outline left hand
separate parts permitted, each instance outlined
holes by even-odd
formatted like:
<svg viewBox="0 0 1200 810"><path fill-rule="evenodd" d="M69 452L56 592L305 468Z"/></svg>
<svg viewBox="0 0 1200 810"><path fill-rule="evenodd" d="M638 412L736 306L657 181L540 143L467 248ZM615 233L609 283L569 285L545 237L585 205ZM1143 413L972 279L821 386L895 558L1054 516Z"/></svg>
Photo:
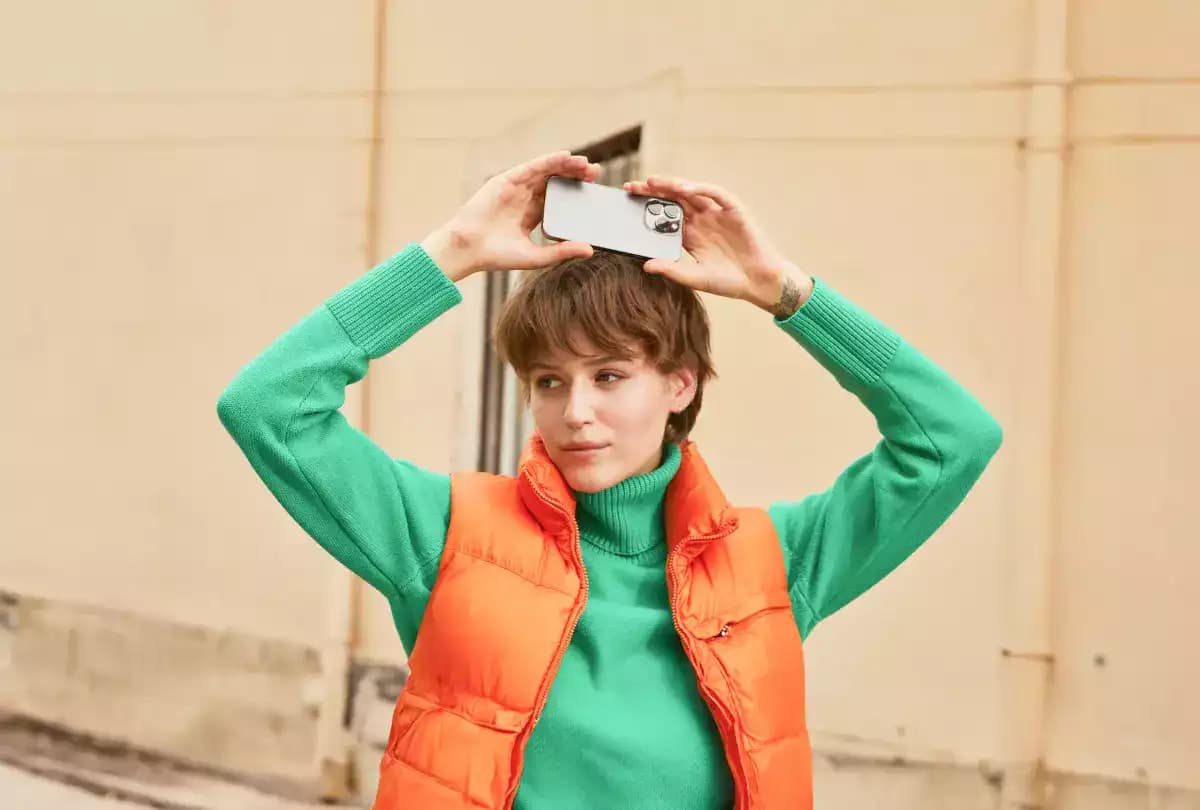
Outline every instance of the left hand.
<svg viewBox="0 0 1200 810"><path fill-rule="evenodd" d="M667 198L677 202L684 208L683 249L695 260L690 262L652 259L643 265L646 272L659 273L696 290L750 302L781 318L789 317L806 301L813 288L813 280L781 254L754 222L743 204L727 191L717 186L671 177L651 176L645 180L624 183L624 189L635 194Z"/></svg>

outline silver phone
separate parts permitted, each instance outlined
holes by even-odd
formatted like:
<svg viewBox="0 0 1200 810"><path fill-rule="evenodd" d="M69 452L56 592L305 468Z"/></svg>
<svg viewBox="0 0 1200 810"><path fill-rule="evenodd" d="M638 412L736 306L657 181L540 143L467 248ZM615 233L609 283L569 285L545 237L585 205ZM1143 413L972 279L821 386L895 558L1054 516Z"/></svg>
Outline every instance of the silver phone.
<svg viewBox="0 0 1200 810"><path fill-rule="evenodd" d="M543 212L542 231L548 238L560 241L582 241L598 247L643 257L677 260L682 256L683 208L676 202L665 198L636 195L621 189L559 176L548 178Z"/></svg>

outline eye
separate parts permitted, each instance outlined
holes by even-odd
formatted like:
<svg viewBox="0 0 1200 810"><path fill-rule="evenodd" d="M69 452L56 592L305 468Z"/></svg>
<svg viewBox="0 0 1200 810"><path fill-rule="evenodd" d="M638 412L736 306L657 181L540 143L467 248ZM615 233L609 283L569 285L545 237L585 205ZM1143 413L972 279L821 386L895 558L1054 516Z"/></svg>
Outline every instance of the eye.
<svg viewBox="0 0 1200 810"><path fill-rule="evenodd" d="M557 378L550 376L543 376L535 379L535 387L546 390L557 387L560 383Z"/></svg>
<svg viewBox="0 0 1200 810"><path fill-rule="evenodd" d="M596 380L602 383L611 383L616 382L624 378L623 375L609 371L604 371L597 374Z"/></svg>

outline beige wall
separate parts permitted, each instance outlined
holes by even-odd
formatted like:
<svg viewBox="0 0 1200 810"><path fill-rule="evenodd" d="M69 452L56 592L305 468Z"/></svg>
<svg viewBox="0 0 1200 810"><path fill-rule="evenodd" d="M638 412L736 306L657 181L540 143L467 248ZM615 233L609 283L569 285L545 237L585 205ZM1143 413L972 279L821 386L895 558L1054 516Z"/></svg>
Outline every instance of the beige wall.
<svg viewBox="0 0 1200 810"><path fill-rule="evenodd" d="M0 549L0 589L319 648L328 670L351 631L359 659L386 661L401 657L383 600L357 587L355 619L344 616L349 581L270 498L214 418L215 397L242 364L341 285L437 223L489 171L540 149L575 146L631 123L645 125L647 169L703 177L735 188L791 253L944 365L991 409L1006 428L1005 446L965 505L909 565L813 633L808 698L818 761L818 806L987 807L1037 799L1019 764L1044 757L1060 807L1194 807L1200 800L1200 670L1190 575L1200 564L1190 458L1200 446L1183 422L1198 394L1189 349L1200 331L1190 314L1200 251L1194 237L1200 152L1200 4L1065 0L858 2L728 4L708 1L654 9L642 4L444 4L298 3L45 3L11 12L0 32L0 199L8 280L5 351L14 393L3 400L7 537ZM818 489L876 441L870 415L752 309L712 301L718 369L697 437L732 498L757 504ZM345 409L394 455L446 470L469 460L479 331L477 284L463 303L400 351L376 363ZM383 61L372 49L385 19ZM327 676L326 708L340 699Z"/></svg>

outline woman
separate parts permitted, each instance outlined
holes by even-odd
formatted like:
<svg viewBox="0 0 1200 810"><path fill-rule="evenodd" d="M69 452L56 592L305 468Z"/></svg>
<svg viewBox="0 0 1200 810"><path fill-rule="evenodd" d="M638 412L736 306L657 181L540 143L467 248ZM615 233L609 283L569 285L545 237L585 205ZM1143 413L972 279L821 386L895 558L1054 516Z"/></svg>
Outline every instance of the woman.
<svg viewBox="0 0 1200 810"><path fill-rule="evenodd" d="M805 724L802 640L815 624L857 597L908 557L959 505L1000 445L1001 427L968 392L894 332L782 256L734 196L714 186L660 177L627 184L628 191L677 199L685 208L684 246L694 262L637 261L578 243L533 244L549 175L596 180L600 167L565 151L536 159L490 179L448 222L333 295L241 371L222 395L217 413L262 479L292 516L329 552L388 597L412 673L397 703L375 807L642 808L811 807L811 756ZM873 414L883 436L872 451L853 462L825 491L762 509L731 507L689 439L711 369L706 315L695 291L742 300L761 308ZM461 299L455 284L475 272L540 267L505 305L495 339L521 380L536 428L516 477L434 473L392 458L340 415L345 387L366 375L369 361L387 354ZM794 453L804 445L804 421L798 419L788 440Z"/></svg>

